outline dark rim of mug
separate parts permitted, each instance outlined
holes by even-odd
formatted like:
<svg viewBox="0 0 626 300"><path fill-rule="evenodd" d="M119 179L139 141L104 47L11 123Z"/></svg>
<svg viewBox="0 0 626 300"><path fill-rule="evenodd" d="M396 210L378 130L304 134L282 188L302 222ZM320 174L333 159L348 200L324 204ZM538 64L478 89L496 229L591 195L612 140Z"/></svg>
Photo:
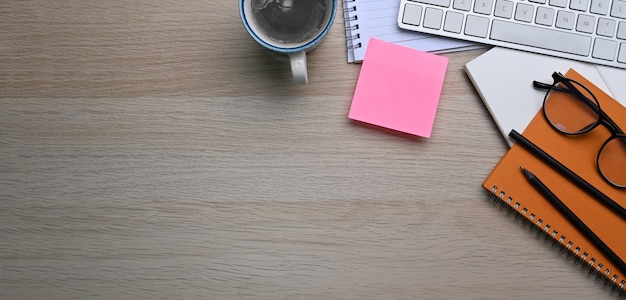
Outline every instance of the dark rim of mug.
<svg viewBox="0 0 626 300"><path fill-rule="evenodd" d="M244 2L248 0L240 0L239 5L240 15L244 25L249 34L259 43L265 47L271 50L284 53L293 53L298 52L309 49L313 47L319 43L325 37L332 26L336 15L336 9L337 1L331 1L332 6L331 9L331 14L328 22L325 27L314 39L307 43L303 45L294 48L278 47L273 45L266 42L262 39L252 30L244 13Z"/></svg>

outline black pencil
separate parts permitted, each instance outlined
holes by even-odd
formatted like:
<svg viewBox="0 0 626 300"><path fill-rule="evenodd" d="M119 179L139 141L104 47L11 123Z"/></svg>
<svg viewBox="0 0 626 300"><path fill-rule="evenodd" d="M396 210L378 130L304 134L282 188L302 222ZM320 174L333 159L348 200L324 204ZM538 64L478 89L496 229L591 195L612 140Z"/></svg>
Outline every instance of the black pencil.
<svg viewBox="0 0 626 300"><path fill-rule="evenodd" d="M624 220L626 221L626 208L621 206L599 190L551 156L515 130L512 130L508 135L521 145L543 161L559 172L574 183L617 214Z"/></svg>
<svg viewBox="0 0 626 300"><path fill-rule="evenodd" d="M567 220L571 223L598 248L602 252L607 256L607 258L615 264L618 270L620 270L623 276L626 276L626 263L614 252L579 218L538 178L532 173L523 167L520 167L525 176L528 180L552 205L556 207L559 212L564 215Z"/></svg>

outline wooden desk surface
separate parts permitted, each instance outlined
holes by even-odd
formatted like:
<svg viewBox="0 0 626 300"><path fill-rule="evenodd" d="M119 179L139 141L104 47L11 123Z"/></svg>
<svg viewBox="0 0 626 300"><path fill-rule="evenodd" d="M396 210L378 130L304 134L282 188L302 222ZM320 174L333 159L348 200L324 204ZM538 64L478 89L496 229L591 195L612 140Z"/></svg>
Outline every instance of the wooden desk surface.
<svg viewBox="0 0 626 300"><path fill-rule="evenodd" d="M346 63L344 28L340 14L326 41L309 55L310 85L292 87L287 62L258 46L243 30L235 0L173 1L138 0L128 1L9 1L0 2L0 299L83 298L207 299L246 298L255 299L403 299L426 298L463 299L589 299L616 298L615 294L486 199L482 181L507 148L462 69L464 64L484 51L449 54L450 63L431 139L421 139L349 121L347 115L360 66Z"/></svg>

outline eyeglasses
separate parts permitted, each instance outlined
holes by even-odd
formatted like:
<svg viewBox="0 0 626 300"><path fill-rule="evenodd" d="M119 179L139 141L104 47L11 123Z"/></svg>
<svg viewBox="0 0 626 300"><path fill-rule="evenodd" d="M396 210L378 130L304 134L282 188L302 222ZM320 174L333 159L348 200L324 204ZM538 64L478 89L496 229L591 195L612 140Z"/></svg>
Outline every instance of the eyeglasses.
<svg viewBox="0 0 626 300"><path fill-rule="evenodd" d="M532 84L537 88L548 89L543 104L543 112L548 122L555 130L568 135L577 135L587 133L601 124L611 131L611 136L604 143L598 152L596 162L598 171L605 180L612 185L619 188L626 188L626 136L620 127L602 110L596 97L589 89L582 84L572 79L567 78L555 71L552 76L555 82L551 85L535 81Z"/></svg>

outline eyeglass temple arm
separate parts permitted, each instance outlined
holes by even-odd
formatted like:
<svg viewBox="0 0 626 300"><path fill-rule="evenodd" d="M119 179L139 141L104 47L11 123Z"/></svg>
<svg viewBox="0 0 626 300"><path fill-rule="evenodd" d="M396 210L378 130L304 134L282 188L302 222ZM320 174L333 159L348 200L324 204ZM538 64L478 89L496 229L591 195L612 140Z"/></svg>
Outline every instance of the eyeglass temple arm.
<svg viewBox="0 0 626 300"><path fill-rule="evenodd" d="M533 81L533 86L538 89L545 89L547 90L551 88L552 86L552 85L544 83L537 81Z"/></svg>

